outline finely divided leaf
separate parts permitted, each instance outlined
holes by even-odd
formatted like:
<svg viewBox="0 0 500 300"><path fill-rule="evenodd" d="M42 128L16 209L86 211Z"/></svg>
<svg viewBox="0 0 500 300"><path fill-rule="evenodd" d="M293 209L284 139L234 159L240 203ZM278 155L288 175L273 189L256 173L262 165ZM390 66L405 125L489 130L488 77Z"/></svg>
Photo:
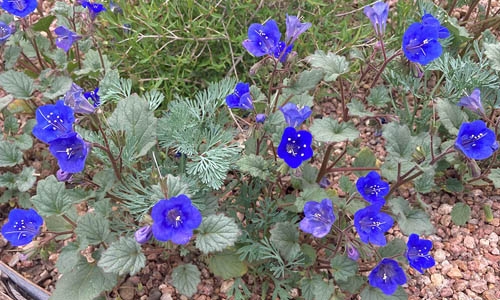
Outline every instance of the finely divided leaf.
<svg viewBox="0 0 500 300"><path fill-rule="evenodd" d="M200 276L202 275L195 265L191 264L185 264L177 267L173 269L172 276L172 284L180 293L190 297L197 292L197 286L201 281Z"/></svg>
<svg viewBox="0 0 500 300"><path fill-rule="evenodd" d="M217 251L220 251L230 246L233 246L240 234L240 230L234 220L223 215L211 215L203 219L202 223L198 229L198 234L196 240L196 247L205 254Z"/></svg>
<svg viewBox="0 0 500 300"><path fill-rule="evenodd" d="M115 273L121 276L128 273L132 276L141 270L145 266L146 258L142 252L140 245L131 237L123 237L111 244L107 250L103 254L97 265L102 268L107 272Z"/></svg>

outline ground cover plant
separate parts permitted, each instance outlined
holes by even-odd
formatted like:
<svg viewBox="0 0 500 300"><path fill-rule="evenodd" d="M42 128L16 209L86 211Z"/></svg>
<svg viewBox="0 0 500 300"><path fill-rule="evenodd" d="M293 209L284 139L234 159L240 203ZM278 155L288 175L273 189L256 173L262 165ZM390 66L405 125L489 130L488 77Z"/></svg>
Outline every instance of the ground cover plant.
<svg viewBox="0 0 500 300"><path fill-rule="evenodd" d="M169 266L169 281L179 294L191 297L197 293L204 266L212 276L233 281L224 294L229 298L295 299L408 299L406 284L416 275L434 267L432 234L436 231L430 219L431 205L423 200L423 195L438 191L457 193L472 186L500 188L500 167L498 157L500 43L495 39L496 16L489 4L476 17L482 22L467 28L450 15L459 0L440 6L429 1L364 3L355 7L348 1L335 4L308 3L295 7L268 7L250 18L256 21L245 25L231 13L251 6L244 3L155 2L132 5L122 2L57 1L45 8L34 0L2 1L0 19L2 64L0 105L2 130L0 145L0 203L10 211L2 226L2 236L20 253L23 260L46 259L56 252L59 275L50 299L105 299L117 297L115 288L147 266L149 254L160 254ZM466 225L472 211L468 204L459 202L451 210L451 220L458 225ZM323 114L318 107L337 98L341 113ZM368 128L372 138L384 143L384 152L377 152L360 132ZM140 17L157 19L164 9L173 20L162 25ZM499 213L484 205L484 218L488 222ZM326 34L317 19L326 20L335 30ZM387 233L397 227L403 236L387 238ZM221 31L208 31L204 40L200 31L222 25ZM469 6L471 13L479 3Z"/></svg>

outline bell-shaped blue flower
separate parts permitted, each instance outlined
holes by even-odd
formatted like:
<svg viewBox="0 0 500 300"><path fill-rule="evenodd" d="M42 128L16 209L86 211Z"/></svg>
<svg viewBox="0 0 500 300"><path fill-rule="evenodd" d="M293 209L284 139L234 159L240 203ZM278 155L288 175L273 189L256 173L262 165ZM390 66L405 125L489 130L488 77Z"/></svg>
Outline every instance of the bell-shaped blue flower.
<svg viewBox="0 0 500 300"><path fill-rule="evenodd" d="M417 234L411 234L407 243L406 259L408 259L409 265L418 271L423 274L423 269L431 268L435 265L435 261L433 257L428 253L432 248L432 241L424 239L420 239Z"/></svg>
<svg viewBox="0 0 500 300"><path fill-rule="evenodd" d="M406 283L407 279L405 274L403 270L398 264L395 260L387 258L383 258L381 262L372 270L368 277L369 283L372 286L380 289L384 294L388 295L392 295L398 289L398 285L402 285Z"/></svg>
<svg viewBox="0 0 500 300"><path fill-rule="evenodd" d="M68 52L72 45L80 39L81 39L81 37L64 26L57 26L59 27L55 28L54 33L57 35L55 43L57 47L62 49L66 52Z"/></svg>
<svg viewBox="0 0 500 300"><path fill-rule="evenodd" d="M374 28L375 32L378 36L382 36L385 32L389 9L389 5L383 2L377 2L372 6L368 6L364 8L364 13L370 20Z"/></svg>
<svg viewBox="0 0 500 300"><path fill-rule="evenodd" d="M292 50L294 45L292 44L287 47L285 42L281 41L280 41L274 51L274 57L280 60L281 63L285 63L288 57L288 56Z"/></svg>
<svg viewBox="0 0 500 300"><path fill-rule="evenodd" d="M252 110L253 108L252 98L250 92L250 85L247 83L239 82L236 86L233 94L228 95L226 98L226 103L228 107L233 109L237 108L245 110Z"/></svg>
<svg viewBox="0 0 500 300"><path fill-rule="evenodd" d="M58 100L55 105L49 104L38 107L36 111L36 119L37 123L32 130L32 134L40 140L46 143L49 143L56 139L73 131L72 126L75 120L72 108L65 105L63 100Z"/></svg>
<svg viewBox="0 0 500 300"><path fill-rule="evenodd" d="M313 151L311 147L312 141L312 136L309 132L304 130L296 131L294 127L287 127L284 131L280 144L278 147L277 152L278 156L284 160L291 168L296 168L300 166L302 162L312 157Z"/></svg>
<svg viewBox="0 0 500 300"><path fill-rule="evenodd" d="M102 12L107 10L106 9L103 4L87 1L81 1L81 3L82 7L87 8L92 21L96 19L95 18Z"/></svg>
<svg viewBox="0 0 500 300"><path fill-rule="evenodd" d="M22 246L27 244L31 242L36 235L38 235L40 227L43 225L43 220L41 216L33 209L26 210L24 209L12 209L9 214L8 221L2 228L1 232L4 238L8 240L13 246Z"/></svg>
<svg viewBox="0 0 500 300"><path fill-rule="evenodd" d="M136 231L134 235L135 239L139 244L143 244L148 242L152 237L153 236L152 227L151 225L147 225L140 228Z"/></svg>
<svg viewBox="0 0 500 300"><path fill-rule="evenodd" d="M49 146L49 149L53 156L58 160L58 164L60 169L65 172L72 173L76 173L81 172L84 168L86 159L90 149L88 144L75 131L64 136L58 138L52 141Z"/></svg>
<svg viewBox="0 0 500 300"><path fill-rule="evenodd" d="M477 89L474 89L470 96L466 96L461 98L458 104L458 105L466 108L473 112L478 113L476 114L484 115L485 112L481 101L480 90L476 88Z"/></svg>
<svg viewBox="0 0 500 300"><path fill-rule="evenodd" d="M256 122L259 123L263 124L264 123L266 119L266 115L264 114L257 114L255 117Z"/></svg>
<svg viewBox="0 0 500 300"><path fill-rule="evenodd" d="M370 171L365 177L361 177L357 180L356 185L358 191L363 198L367 201L371 203L380 203L384 204L385 202L384 198L389 192L389 184L381 179L381 177L378 173L374 171Z"/></svg>
<svg viewBox="0 0 500 300"><path fill-rule="evenodd" d="M466 156L471 159L480 160L487 159L498 149L498 145L494 131L488 128L483 120L476 120L469 123L464 123L460 126L457 138L454 145L458 149Z"/></svg>
<svg viewBox="0 0 500 300"><path fill-rule="evenodd" d="M281 35L277 24L275 20L268 20L264 25L256 23L250 25L248 31L248 38L242 42L243 47L250 53L255 56L258 57L265 55L274 55L275 49L278 45L280 41Z"/></svg>
<svg viewBox="0 0 500 300"><path fill-rule="evenodd" d="M0 22L0 45L3 45L11 35L12 33L12 31L11 27L7 24L1 21Z"/></svg>
<svg viewBox="0 0 500 300"><path fill-rule="evenodd" d="M23 18L25 17L34 11L37 7L37 0L2 0L0 6L1 4L1 8L5 10L9 13L18 17Z"/></svg>
<svg viewBox="0 0 500 300"><path fill-rule="evenodd" d="M450 34L447 28L440 25L439 21L429 14L427 14L422 17L422 22L410 25L403 35L402 44L402 48L405 55L410 61L424 65L425 65L438 58L442 52L442 47L438 40L449 37Z"/></svg>
<svg viewBox="0 0 500 300"><path fill-rule="evenodd" d="M293 45L293 44L298 37L312 26L312 24L307 22L305 23L300 22L300 19L296 16L291 16L287 15L286 18L286 24L285 43L288 45Z"/></svg>
<svg viewBox="0 0 500 300"><path fill-rule="evenodd" d="M288 125L292 127L296 127L302 124L312 113L312 112L309 106L305 106L301 107L293 103L289 102L282 107L280 109L284 116L285 120Z"/></svg>
<svg viewBox="0 0 500 300"><path fill-rule="evenodd" d="M72 108L75 113L90 114L94 112L95 108L87 99L84 94L84 90L81 87L74 83L72 83L71 89L67 91L64 98L64 104Z"/></svg>
<svg viewBox="0 0 500 300"><path fill-rule="evenodd" d="M386 239L384 233L388 231L392 226L394 222L391 216L387 214L380 211L381 205L379 204L373 204L369 206L359 210L354 214L354 225L359 235L362 242L367 243L371 243L375 245L384 246L386 243Z"/></svg>
<svg viewBox="0 0 500 300"><path fill-rule="evenodd" d="M313 201L306 202L304 206L304 211L305 217L301 220L299 224L299 228L304 232L312 234L314 237L321 238L327 235L330 231L333 224L335 220L335 217L333 209L333 205L330 199L323 199L320 203Z"/></svg>
<svg viewBox="0 0 500 300"><path fill-rule="evenodd" d="M92 91L85 92L84 94L83 94L86 99L92 101L94 108L96 108L101 105L100 97L98 94L99 91L99 87L98 87Z"/></svg>
<svg viewBox="0 0 500 300"><path fill-rule="evenodd" d="M193 234L193 230L199 227L202 220L202 216L200 212L196 207L192 205L191 200L185 195L181 194L168 200L163 199L153 206L151 214L153 221L152 229L154 237L161 242L171 241L176 244L184 244L188 243Z"/></svg>

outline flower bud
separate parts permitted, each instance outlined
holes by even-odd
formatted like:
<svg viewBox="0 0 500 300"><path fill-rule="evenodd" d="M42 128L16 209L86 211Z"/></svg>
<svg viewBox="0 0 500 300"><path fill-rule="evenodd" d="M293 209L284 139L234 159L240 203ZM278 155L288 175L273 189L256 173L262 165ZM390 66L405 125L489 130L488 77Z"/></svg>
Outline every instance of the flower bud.
<svg viewBox="0 0 500 300"><path fill-rule="evenodd" d="M330 182L326 176L325 176L320 180L319 184L321 188L328 188L331 182Z"/></svg>
<svg viewBox="0 0 500 300"><path fill-rule="evenodd" d="M266 119L266 115L264 114L257 114L255 118L256 122L259 123L263 124L264 123Z"/></svg>
<svg viewBox="0 0 500 300"><path fill-rule="evenodd" d="M153 235L152 231L152 227L151 225L147 225L147 226L142 227L137 230L134 235L135 236L135 240L140 244L143 244L149 241Z"/></svg>
<svg viewBox="0 0 500 300"><path fill-rule="evenodd" d="M347 255L350 259L355 261L359 259L359 253L357 249L351 244L348 244L346 247Z"/></svg>
<svg viewBox="0 0 500 300"><path fill-rule="evenodd" d="M63 171L64 170L59 169L56 173L56 177L58 181L63 182L70 181L72 178L72 173Z"/></svg>

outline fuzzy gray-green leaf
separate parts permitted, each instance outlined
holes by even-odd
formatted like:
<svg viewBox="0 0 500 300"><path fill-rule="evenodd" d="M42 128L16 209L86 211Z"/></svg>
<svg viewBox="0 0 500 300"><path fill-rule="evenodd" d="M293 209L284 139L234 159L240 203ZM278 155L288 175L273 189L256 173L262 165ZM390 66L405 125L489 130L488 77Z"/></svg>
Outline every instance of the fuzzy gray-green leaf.
<svg viewBox="0 0 500 300"><path fill-rule="evenodd" d="M200 276L202 275L195 265L191 264L185 264L177 267L173 269L172 276L172 284L180 293L190 297L197 292L197 286L201 281Z"/></svg>
<svg viewBox="0 0 500 300"><path fill-rule="evenodd" d="M240 230L234 220L223 215L211 215L202 219L202 223L198 229L198 234L196 240L196 247L205 254L222 250L233 245L236 241L240 234Z"/></svg>
<svg viewBox="0 0 500 300"><path fill-rule="evenodd" d="M115 273L121 276L127 274L133 275L140 271L146 265L146 258L142 251L140 244L137 243L133 237L123 237L111 244L107 250L103 254L97 265L102 268L107 272Z"/></svg>

